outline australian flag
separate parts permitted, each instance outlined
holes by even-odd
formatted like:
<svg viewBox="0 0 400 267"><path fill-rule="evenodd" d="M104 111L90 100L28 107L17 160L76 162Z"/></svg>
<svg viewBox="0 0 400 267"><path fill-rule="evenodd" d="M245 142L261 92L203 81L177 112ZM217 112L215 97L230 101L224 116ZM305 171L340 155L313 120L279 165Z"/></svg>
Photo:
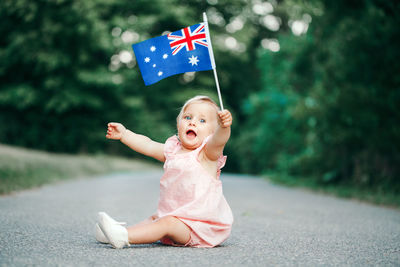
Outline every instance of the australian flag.
<svg viewBox="0 0 400 267"><path fill-rule="evenodd" d="M208 70L212 69L211 59L209 51L210 46L208 43L207 32L204 23L200 23L163 36L157 37L132 45L145 85L150 85L170 76L182 73Z"/></svg>

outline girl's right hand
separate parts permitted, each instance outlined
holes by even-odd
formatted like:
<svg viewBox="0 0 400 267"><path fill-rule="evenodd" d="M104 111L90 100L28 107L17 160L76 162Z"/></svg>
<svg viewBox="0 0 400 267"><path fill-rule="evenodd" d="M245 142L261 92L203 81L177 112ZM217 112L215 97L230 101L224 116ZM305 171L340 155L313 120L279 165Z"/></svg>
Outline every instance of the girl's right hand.
<svg viewBox="0 0 400 267"><path fill-rule="evenodd" d="M112 123L108 123L108 126L106 138L110 139L119 140L121 139L126 130L126 129L122 124L118 123L110 122Z"/></svg>

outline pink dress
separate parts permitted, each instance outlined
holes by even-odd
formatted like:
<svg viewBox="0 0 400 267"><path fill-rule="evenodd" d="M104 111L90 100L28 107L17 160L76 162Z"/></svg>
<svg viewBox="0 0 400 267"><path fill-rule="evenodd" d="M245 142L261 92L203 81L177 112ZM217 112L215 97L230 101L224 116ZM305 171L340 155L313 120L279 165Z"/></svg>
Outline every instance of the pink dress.
<svg viewBox="0 0 400 267"><path fill-rule="evenodd" d="M230 234L233 221L233 217L232 212L223 194L221 181L219 180L220 170L225 164L226 156L221 156L218 161L218 168L217 179L207 172L198 160L199 152L202 150L209 138L208 136L200 147L190 152L181 154L177 154L181 147L181 143L176 136L172 136L166 142L164 148L164 152L166 159L164 166L164 174L160 181L160 196L157 213L158 218L170 215L175 216L192 229L191 238L185 246L198 247L213 247L218 245L227 239ZM165 238L160 241L170 245L176 245L172 240Z"/></svg>

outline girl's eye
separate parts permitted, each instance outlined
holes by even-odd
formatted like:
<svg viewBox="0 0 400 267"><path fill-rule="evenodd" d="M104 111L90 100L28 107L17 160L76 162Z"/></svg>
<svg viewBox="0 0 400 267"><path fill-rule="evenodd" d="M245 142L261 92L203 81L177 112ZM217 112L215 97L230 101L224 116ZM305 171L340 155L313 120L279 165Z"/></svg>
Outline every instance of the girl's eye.
<svg viewBox="0 0 400 267"><path fill-rule="evenodd" d="M203 119L200 119L201 124L202 123L203 123L207 122Z"/></svg>
<svg viewBox="0 0 400 267"><path fill-rule="evenodd" d="M189 116L185 116L184 119L186 120L190 120L192 118Z"/></svg>

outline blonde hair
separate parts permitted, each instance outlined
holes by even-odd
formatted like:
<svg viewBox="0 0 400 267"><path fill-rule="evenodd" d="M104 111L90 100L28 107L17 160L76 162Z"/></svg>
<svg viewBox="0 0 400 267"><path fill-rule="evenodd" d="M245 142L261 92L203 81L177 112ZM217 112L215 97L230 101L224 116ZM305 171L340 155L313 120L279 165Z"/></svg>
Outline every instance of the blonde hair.
<svg viewBox="0 0 400 267"><path fill-rule="evenodd" d="M184 112L189 105L194 103L195 102L206 102L211 104L216 107L216 111L217 113L220 109L218 105L216 104L214 100L207 96L198 95L186 101L182 108L181 108L180 112L177 117L177 123L179 123L179 122L182 117Z"/></svg>

